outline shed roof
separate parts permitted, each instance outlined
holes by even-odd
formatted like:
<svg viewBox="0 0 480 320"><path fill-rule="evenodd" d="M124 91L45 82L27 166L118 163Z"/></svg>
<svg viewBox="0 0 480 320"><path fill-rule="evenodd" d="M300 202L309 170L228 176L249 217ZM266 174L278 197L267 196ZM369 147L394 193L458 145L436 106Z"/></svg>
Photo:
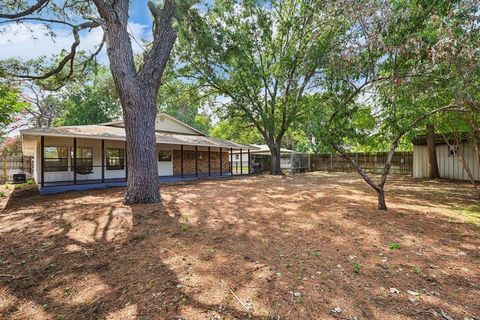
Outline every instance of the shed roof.
<svg viewBox="0 0 480 320"><path fill-rule="evenodd" d="M464 143L468 142L470 140L470 136L469 133L464 132L462 133L456 134L452 133L436 134L434 136L434 140L436 145L448 144L447 143L445 140L446 138L449 144ZM415 137L412 141L413 146L414 145L427 145L427 136L425 135L420 135Z"/></svg>
<svg viewBox="0 0 480 320"><path fill-rule="evenodd" d="M70 137L97 139L117 140L126 141L125 129L123 127L119 127L100 125L83 125L81 126L70 126L43 128L28 129L19 131L23 135L28 135L39 136L43 135L47 136ZM258 148L254 146L239 144L225 140L199 135L193 135L156 131L156 143L167 144L214 147L231 148L241 148L254 150Z"/></svg>

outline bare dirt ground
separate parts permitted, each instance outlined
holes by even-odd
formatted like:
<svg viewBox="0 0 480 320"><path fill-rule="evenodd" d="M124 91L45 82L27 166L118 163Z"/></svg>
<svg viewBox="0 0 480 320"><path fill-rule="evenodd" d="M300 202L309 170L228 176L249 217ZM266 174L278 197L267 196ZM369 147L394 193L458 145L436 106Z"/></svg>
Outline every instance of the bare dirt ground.
<svg viewBox="0 0 480 320"><path fill-rule="evenodd" d="M387 194L388 213L376 210L376 194L354 174L313 173L284 177L261 176L164 186L162 190L163 205L122 205L123 188L69 193L43 197L28 188L14 189L13 194L0 200L0 245L0 318L5 319L419 319L479 319L480 312L480 206L472 199L468 184L439 181L419 181L399 176L390 178Z"/></svg>

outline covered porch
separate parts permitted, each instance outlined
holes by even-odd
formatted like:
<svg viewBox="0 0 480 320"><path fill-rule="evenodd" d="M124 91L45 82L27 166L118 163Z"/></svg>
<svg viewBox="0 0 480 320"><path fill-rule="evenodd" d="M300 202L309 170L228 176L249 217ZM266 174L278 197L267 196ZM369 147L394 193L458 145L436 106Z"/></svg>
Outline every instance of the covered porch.
<svg viewBox="0 0 480 320"><path fill-rule="evenodd" d="M120 139L105 139L93 137L46 135L24 135L23 139L26 146L34 150L33 176L37 183L42 194L57 193L67 191L93 189L128 185L128 155L125 141ZM161 183L170 183L200 179L217 178L246 175L252 173L252 169L250 165L237 171L232 165L234 152L240 152L250 155L250 150L249 146L238 145L230 142L206 137L205 141L195 141L199 144L193 144L189 141L174 141L160 138L157 133L158 178Z"/></svg>

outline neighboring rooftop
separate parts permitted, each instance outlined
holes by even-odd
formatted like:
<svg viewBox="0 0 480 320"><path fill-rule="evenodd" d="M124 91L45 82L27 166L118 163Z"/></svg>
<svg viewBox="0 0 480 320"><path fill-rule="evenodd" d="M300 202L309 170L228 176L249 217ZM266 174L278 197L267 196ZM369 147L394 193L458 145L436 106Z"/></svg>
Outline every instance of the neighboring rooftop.
<svg viewBox="0 0 480 320"><path fill-rule="evenodd" d="M270 155L270 150L267 144L252 144L251 146L256 148L252 148L250 149L255 149L251 151L251 153L260 154L266 154ZM283 148L281 148L281 153L285 154L286 153L299 153L297 152L289 149ZM234 149L234 154L235 152L235 150ZM240 152L238 151L236 151L236 152Z"/></svg>

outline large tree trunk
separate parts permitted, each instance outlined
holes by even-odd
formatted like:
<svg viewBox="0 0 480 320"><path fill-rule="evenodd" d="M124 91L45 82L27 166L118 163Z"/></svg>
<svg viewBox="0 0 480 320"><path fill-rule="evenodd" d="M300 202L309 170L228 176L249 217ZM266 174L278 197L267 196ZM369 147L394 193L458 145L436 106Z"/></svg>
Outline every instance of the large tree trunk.
<svg viewBox="0 0 480 320"><path fill-rule="evenodd" d="M157 153L155 133L156 101L154 94L146 95L141 94L149 91L146 89L137 91L131 95L131 99L127 102L133 104L133 106L124 108L124 117L127 142L126 155L128 164L127 191L124 199L126 203L155 203L161 201L159 189L159 185L157 161Z"/></svg>
<svg viewBox="0 0 480 320"><path fill-rule="evenodd" d="M175 2L165 0L161 8L158 3L149 1L148 5L154 21L153 34L153 41L149 50L145 52L143 57L144 61L138 72L136 68L128 28L128 21L129 1L116 1L110 2L93 0L102 19L101 24L104 31L111 71L123 110L127 145L126 152L128 175L128 185L124 203L143 203L160 202L159 185L157 163L157 153L155 133L156 98L163 73L176 37L176 33L172 26L176 10Z"/></svg>
<svg viewBox="0 0 480 320"><path fill-rule="evenodd" d="M427 145L429 164L429 178L432 179L436 179L440 178L437 159L436 154L436 148L434 135L435 135L434 127L432 124L428 124L427 127Z"/></svg>
<svg viewBox="0 0 480 320"><path fill-rule="evenodd" d="M119 31L125 27L120 23L111 25L107 32L107 51L110 62L110 67L122 107L126 134L126 153L128 174L127 179L128 185L124 200L125 203L153 203L161 201L159 190L159 185L157 163L155 131L156 101L156 89L152 86L142 83L137 74L134 67L130 41L128 33Z"/></svg>
<svg viewBox="0 0 480 320"><path fill-rule="evenodd" d="M271 154L271 161L270 174L274 175L278 175L282 174L281 167L281 149L279 143L271 143L273 144L269 144L269 146Z"/></svg>

